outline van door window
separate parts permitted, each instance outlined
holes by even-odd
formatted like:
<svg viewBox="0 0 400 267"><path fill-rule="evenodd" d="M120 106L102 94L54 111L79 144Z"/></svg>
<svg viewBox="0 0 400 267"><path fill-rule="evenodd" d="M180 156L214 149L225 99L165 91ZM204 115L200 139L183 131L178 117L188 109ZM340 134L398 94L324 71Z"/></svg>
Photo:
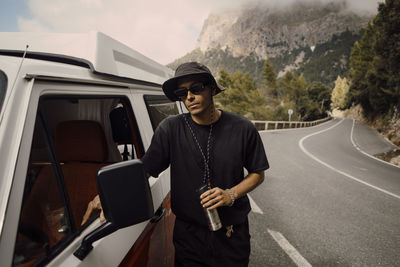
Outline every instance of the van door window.
<svg viewBox="0 0 400 267"><path fill-rule="evenodd" d="M144 152L143 146L132 110L128 101L125 97L117 98L109 98L55 97L47 96L40 99L31 150L17 240L15 245L14 266L44 263L56 255L59 248L71 241L89 224L98 217L98 213L93 214L87 219L88 204L98 194L95 177L99 168L117 162L134 158L141 158Z"/></svg>
<svg viewBox="0 0 400 267"><path fill-rule="evenodd" d="M7 85L7 77L4 72L0 70L0 113L1 111L4 99L6 93Z"/></svg>
<svg viewBox="0 0 400 267"><path fill-rule="evenodd" d="M152 125L154 131L156 128L162 120L171 115L175 115L179 113L178 109L176 105L176 102L171 102L166 96L160 95L144 95L144 99L147 107L150 118Z"/></svg>
<svg viewBox="0 0 400 267"><path fill-rule="evenodd" d="M38 116L36 122L29 165L26 181L23 203L14 255L14 265L29 265L38 259L46 257L49 253L62 238L65 238L69 228L68 221L66 218L67 214L66 206L63 202L61 181L58 177L59 168L51 152L50 144L48 142L41 117L42 116Z"/></svg>

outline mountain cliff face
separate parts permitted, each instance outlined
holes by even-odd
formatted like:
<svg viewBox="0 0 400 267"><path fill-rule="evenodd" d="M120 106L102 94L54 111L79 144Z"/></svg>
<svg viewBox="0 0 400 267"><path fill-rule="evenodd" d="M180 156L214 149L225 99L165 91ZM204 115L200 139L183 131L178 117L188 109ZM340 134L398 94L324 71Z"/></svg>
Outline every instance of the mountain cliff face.
<svg viewBox="0 0 400 267"><path fill-rule="evenodd" d="M360 16L350 11L347 11L345 2L333 3L324 5L320 3L309 4L301 3L297 3L285 10L268 7L262 4L242 10L210 15L205 22L197 44L202 52L212 48L224 48L228 47L231 49L233 56L238 56L249 55L254 52L260 59L275 57L286 51L289 51L303 47L313 47L319 44L329 41L334 34L339 34L347 30L352 32L357 33L366 26L369 17Z"/></svg>
<svg viewBox="0 0 400 267"><path fill-rule="evenodd" d="M223 68L229 71L234 71L238 70L251 72L256 79L260 82L262 65L264 59L269 58L280 77L288 70L293 71L297 74L304 74L309 81L318 80L330 84L336 79L337 75L345 75L348 69L350 51L355 41L360 40L363 30L373 15L359 15L347 9L346 1L325 4L307 1L293 4L284 8L271 7L266 4L256 4L239 9L212 14L206 20L198 40L198 48L182 58L170 64L170 67L174 68L183 61L192 60L197 60L209 65L217 74L219 69Z"/></svg>

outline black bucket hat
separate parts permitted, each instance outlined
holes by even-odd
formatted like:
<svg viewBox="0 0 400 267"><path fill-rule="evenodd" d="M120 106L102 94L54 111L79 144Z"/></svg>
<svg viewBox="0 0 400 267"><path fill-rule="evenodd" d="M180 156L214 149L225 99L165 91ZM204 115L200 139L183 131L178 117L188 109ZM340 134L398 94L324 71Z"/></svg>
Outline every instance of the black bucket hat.
<svg viewBox="0 0 400 267"><path fill-rule="evenodd" d="M173 93L177 88L177 81L181 78L194 75L203 77L207 79L210 83L215 85L216 90L216 94L226 89L218 84L217 83L210 70L204 65L197 62L188 62L180 65L176 69L174 77L168 80L163 83L162 88L166 96L172 101L179 101L179 98Z"/></svg>

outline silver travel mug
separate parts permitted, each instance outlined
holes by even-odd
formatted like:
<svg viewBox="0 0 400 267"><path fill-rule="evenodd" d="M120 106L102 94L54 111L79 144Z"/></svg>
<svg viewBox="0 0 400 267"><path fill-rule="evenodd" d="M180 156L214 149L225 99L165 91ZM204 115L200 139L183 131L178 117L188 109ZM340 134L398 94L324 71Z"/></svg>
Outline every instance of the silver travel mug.
<svg viewBox="0 0 400 267"><path fill-rule="evenodd" d="M205 215L206 216L209 228L211 231L215 231L219 230L222 226L217 209L209 210L207 208L203 208ZM205 192L211 189L211 187L207 185L204 185L198 189L198 191L200 195Z"/></svg>

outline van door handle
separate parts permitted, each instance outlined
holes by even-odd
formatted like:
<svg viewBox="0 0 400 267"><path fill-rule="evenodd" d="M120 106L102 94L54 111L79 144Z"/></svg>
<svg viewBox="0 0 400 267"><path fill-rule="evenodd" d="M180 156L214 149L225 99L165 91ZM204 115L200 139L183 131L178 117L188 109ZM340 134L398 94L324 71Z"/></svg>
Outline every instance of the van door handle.
<svg viewBox="0 0 400 267"><path fill-rule="evenodd" d="M162 218L166 213L166 209L164 207L160 207L155 213L153 217L151 218L150 222L152 223L156 223L162 219Z"/></svg>

